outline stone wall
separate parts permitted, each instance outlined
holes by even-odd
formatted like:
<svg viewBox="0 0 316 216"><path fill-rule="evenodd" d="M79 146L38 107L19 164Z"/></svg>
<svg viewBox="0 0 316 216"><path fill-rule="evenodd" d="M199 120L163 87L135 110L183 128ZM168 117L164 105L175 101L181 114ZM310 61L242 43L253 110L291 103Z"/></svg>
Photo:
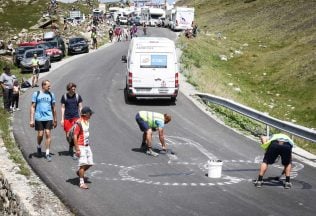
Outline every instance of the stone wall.
<svg viewBox="0 0 316 216"><path fill-rule="evenodd" d="M29 215L21 203L19 197L12 191L11 186L10 184L1 171L0 172L0 215L4 215L4 216L8 215L12 215L23 216Z"/></svg>

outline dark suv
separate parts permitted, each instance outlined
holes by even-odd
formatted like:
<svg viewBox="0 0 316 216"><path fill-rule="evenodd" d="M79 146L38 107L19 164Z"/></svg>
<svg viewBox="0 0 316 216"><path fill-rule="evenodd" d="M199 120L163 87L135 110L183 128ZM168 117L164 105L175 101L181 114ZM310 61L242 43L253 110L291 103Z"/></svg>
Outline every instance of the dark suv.
<svg viewBox="0 0 316 216"><path fill-rule="evenodd" d="M22 47L17 47L15 50L14 54L13 55L13 63L19 67L20 67L20 63L23 58L25 52L30 49L34 49L34 46L20 46Z"/></svg>

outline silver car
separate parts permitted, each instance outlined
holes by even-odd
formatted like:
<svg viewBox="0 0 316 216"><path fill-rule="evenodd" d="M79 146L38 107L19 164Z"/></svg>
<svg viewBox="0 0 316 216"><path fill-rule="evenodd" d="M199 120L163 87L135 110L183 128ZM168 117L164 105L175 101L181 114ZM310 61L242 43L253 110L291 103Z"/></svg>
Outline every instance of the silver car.
<svg viewBox="0 0 316 216"><path fill-rule="evenodd" d="M29 72L33 70L32 67L32 61L34 54L37 54L37 58L39 61L39 67L41 71L49 71L49 70L51 67L50 57L46 54L45 50L41 48L37 48L35 49L31 49L26 51L24 54L23 58L20 63L21 69L21 73L25 72Z"/></svg>

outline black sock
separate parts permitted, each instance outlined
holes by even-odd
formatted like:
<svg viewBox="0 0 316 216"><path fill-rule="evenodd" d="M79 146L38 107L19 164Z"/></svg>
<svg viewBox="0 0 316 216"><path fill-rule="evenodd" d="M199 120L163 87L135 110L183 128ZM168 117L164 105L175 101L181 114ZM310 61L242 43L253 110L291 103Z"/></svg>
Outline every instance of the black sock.
<svg viewBox="0 0 316 216"><path fill-rule="evenodd" d="M262 181L263 180L263 176L258 175L260 176L258 176L258 181Z"/></svg>
<svg viewBox="0 0 316 216"><path fill-rule="evenodd" d="M286 176L286 182L290 182L290 176Z"/></svg>

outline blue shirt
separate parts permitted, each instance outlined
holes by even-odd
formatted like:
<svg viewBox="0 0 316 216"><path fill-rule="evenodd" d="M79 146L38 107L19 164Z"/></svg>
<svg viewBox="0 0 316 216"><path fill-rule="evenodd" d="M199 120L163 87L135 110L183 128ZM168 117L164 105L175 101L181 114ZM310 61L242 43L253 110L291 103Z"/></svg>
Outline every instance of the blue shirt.
<svg viewBox="0 0 316 216"><path fill-rule="evenodd" d="M32 96L32 103L36 103L35 112L35 120L38 121L46 121L53 120L53 113L51 103L51 99L53 105L56 103L55 96L52 92L52 98L49 93L47 93L40 91L39 95L37 96L37 92L34 92Z"/></svg>

